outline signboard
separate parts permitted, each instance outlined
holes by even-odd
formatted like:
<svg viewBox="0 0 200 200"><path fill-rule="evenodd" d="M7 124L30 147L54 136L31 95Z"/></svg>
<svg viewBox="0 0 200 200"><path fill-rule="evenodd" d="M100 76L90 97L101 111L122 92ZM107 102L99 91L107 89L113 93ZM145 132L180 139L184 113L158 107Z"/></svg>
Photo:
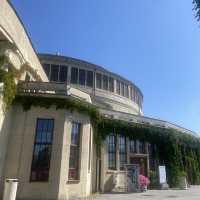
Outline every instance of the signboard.
<svg viewBox="0 0 200 200"><path fill-rule="evenodd" d="M166 167L164 166L159 166L159 178L160 184L163 184L167 182L166 179Z"/></svg>

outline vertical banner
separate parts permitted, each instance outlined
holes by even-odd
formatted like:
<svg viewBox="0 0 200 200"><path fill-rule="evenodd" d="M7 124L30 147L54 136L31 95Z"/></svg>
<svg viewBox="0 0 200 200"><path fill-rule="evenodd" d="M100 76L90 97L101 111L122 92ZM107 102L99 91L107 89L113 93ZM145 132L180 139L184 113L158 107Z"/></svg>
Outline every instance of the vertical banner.
<svg viewBox="0 0 200 200"><path fill-rule="evenodd" d="M167 182L166 179L166 167L164 166L159 166L159 180L160 184L163 184Z"/></svg>

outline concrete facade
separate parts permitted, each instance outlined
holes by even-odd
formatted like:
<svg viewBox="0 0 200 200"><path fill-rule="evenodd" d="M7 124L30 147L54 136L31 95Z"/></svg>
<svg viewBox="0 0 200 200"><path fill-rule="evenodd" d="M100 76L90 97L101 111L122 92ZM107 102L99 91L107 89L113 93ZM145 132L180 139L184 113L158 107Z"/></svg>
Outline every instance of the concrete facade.
<svg viewBox="0 0 200 200"><path fill-rule="evenodd" d="M9 138L8 149L4 171L4 178L14 177L19 179L19 186L17 196L17 198L26 200L29 199L62 199L62 200L75 197L85 197L91 194L91 181L92 175L88 165L89 163L89 146L91 130L90 121L88 117L77 113L72 113L66 110L57 110L53 107L49 109L33 108L29 112L24 112L20 106L13 107L12 120L12 126ZM54 127L52 153L51 157L49 181L47 182L30 182L30 174L35 135L36 122L37 118L54 119ZM71 132L71 123L74 121L79 122L82 126L81 131L80 170L80 180L73 182L68 181L69 154L70 150Z"/></svg>
<svg viewBox="0 0 200 200"><path fill-rule="evenodd" d="M40 63L27 33L24 27L22 22L18 16L16 12L9 1L5 0L0 0L0 44L2 48L1 42L3 41L7 41L13 45L16 49L17 54L18 54L23 61L29 63L32 68L36 70L41 77L43 81L48 81L46 74L44 72Z"/></svg>
<svg viewBox="0 0 200 200"><path fill-rule="evenodd" d="M6 70L12 65L15 69L20 71L21 68L24 64L28 64L40 77L42 81L48 81L48 78L43 70L38 58L32 45L32 44L20 19L12 6L9 1L5 0L0 0L0 57L4 56L8 59L0 68ZM7 149L6 150L8 140L11 123L11 118L12 108L7 112L5 113L3 102L2 92L1 90L0 105L0 179L1 181L1 176L4 165L5 156ZM35 80L30 73L26 71L24 71L19 78L19 80L25 80L27 74L30 76L31 80ZM3 84L1 87L3 88Z"/></svg>

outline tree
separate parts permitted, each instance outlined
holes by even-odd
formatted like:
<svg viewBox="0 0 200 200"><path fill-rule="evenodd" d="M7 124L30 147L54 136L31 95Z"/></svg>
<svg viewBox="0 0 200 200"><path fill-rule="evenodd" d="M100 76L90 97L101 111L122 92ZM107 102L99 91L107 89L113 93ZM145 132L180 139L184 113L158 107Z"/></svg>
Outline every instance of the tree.
<svg viewBox="0 0 200 200"><path fill-rule="evenodd" d="M196 12L196 17L199 22L200 20L200 0L193 0L194 8L194 9Z"/></svg>

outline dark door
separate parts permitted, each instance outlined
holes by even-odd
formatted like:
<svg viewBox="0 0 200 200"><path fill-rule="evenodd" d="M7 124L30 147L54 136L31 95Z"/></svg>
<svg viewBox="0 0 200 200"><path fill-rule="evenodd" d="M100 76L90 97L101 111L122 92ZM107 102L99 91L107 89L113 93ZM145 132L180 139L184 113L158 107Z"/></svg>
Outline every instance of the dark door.
<svg viewBox="0 0 200 200"><path fill-rule="evenodd" d="M130 164L135 164L139 165L139 169L140 173L141 174L145 176L147 176L147 159L143 157L130 157Z"/></svg>

